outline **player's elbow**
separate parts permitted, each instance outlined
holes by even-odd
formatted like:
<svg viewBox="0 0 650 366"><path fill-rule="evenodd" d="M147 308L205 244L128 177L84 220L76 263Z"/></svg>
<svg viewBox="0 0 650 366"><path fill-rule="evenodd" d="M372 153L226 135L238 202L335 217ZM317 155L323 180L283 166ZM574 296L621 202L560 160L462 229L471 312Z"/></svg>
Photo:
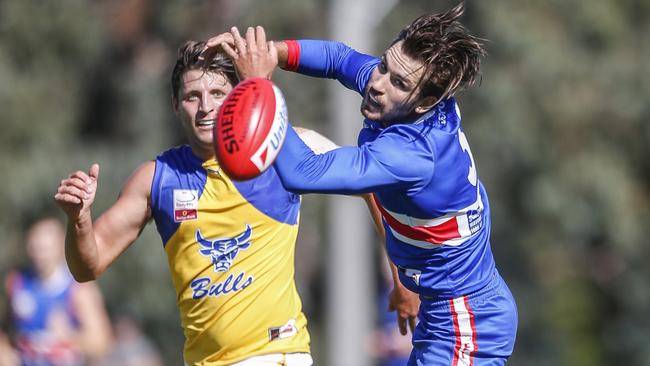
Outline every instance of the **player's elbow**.
<svg viewBox="0 0 650 366"><path fill-rule="evenodd" d="M71 272L73 277L77 282L82 283L96 280L98 276L93 275L95 274L85 272L79 273L81 272Z"/></svg>
<svg viewBox="0 0 650 366"><path fill-rule="evenodd" d="M68 266L73 277L77 282L82 283L97 280L101 274L101 272L97 270L93 270L89 268L80 267L78 266L68 265Z"/></svg>

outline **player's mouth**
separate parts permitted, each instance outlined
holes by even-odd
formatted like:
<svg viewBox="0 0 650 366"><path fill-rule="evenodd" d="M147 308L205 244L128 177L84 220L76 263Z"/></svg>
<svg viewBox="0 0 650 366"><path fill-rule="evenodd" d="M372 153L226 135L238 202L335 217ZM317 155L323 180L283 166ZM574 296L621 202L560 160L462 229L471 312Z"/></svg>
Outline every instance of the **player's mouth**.
<svg viewBox="0 0 650 366"><path fill-rule="evenodd" d="M368 93L364 101L364 108L372 112L378 112L381 110L382 106L372 94Z"/></svg>
<svg viewBox="0 0 650 366"><path fill-rule="evenodd" d="M215 119L205 119L203 120L197 120L196 122L196 126L200 129L211 129L213 128L215 123Z"/></svg>

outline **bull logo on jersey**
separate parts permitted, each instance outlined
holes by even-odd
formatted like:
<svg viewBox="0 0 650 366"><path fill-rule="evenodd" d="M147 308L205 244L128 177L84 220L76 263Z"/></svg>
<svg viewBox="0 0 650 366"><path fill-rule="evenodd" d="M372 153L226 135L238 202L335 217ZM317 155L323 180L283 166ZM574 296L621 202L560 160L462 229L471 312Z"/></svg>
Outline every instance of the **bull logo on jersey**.
<svg viewBox="0 0 650 366"><path fill-rule="evenodd" d="M213 265L214 265L214 272L227 272L231 266L233 261L239 252L239 250L246 249L251 245L252 228L248 225L246 225L244 232L236 237L230 238L223 238L212 240L205 239L198 228L196 232L196 239L200 246L199 250L202 255L210 257Z"/></svg>

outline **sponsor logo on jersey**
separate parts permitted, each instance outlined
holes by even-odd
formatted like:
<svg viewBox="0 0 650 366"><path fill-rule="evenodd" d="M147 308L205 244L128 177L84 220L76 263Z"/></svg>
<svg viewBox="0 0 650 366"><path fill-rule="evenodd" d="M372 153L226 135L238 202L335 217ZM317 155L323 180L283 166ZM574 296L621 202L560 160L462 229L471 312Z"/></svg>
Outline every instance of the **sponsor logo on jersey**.
<svg viewBox="0 0 650 366"><path fill-rule="evenodd" d="M174 222L180 222L194 220L198 219L198 190L175 189L173 192L174 212Z"/></svg>
<svg viewBox="0 0 650 366"><path fill-rule="evenodd" d="M272 341L278 339L282 339L287 338L293 336L298 333L295 324L296 323L295 319L291 319L284 325L279 327L275 327L269 328L269 340Z"/></svg>

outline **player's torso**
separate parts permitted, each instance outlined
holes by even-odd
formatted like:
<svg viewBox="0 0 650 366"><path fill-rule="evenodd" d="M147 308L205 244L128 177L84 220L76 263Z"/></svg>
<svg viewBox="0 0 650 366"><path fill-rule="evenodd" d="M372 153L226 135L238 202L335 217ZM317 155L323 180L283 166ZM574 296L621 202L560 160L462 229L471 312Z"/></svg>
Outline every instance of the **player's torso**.
<svg viewBox="0 0 650 366"><path fill-rule="evenodd" d="M298 218L299 198L283 189L273 169L250 181L234 182L220 173L215 162L202 164L186 150L169 153L164 161L158 158L152 191L152 204L155 220L165 246L186 337L185 356L187 364L227 364L252 355L279 352L309 352L309 337L294 281L294 252Z"/></svg>
<svg viewBox="0 0 650 366"><path fill-rule="evenodd" d="M469 292L480 288L489 281L494 264L489 245L490 222L487 195L479 180L473 157L466 137L461 128L459 118L453 118L457 107L439 105L440 112L431 114L428 121L414 125L404 125L403 128L417 129L424 142L420 144L431 151L431 167L422 167L423 171L433 171L433 174L403 189L378 191L376 197L383 216L387 234L387 251L393 262L401 268L402 283L416 292L436 297L447 297ZM383 130L371 131L366 128L361 134L360 144L372 142ZM396 147L396 153L409 153L408 148L418 147L417 143L407 147Z"/></svg>

